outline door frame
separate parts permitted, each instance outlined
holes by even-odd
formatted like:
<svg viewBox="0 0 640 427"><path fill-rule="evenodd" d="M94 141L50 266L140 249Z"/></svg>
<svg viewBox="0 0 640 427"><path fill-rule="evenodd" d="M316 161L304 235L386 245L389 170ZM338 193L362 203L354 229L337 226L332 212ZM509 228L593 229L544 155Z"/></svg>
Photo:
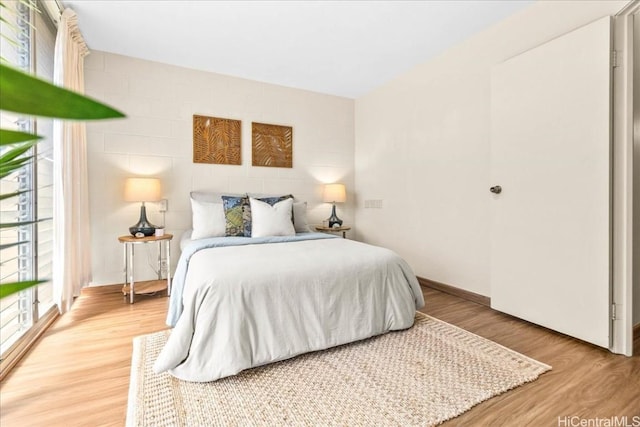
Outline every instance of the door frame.
<svg viewBox="0 0 640 427"><path fill-rule="evenodd" d="M633 193L633 15L640 13L640 0L632 0L613 17L613 49L616 53L616 63L612 72L612 131L612 241L612 283L611 290L612 312L611 351L629 356L633 353Z"/></svg>

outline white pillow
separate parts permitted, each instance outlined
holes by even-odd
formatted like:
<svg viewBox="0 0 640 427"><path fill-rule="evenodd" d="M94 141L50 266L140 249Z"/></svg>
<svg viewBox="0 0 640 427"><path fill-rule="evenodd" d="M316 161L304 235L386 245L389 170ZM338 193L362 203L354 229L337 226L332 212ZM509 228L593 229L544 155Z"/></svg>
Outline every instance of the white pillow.
<svg viewBox="0 0 640 427"><path fill-rule="evenodd" d="M215 203L197 200L191 198L192 216L192 221L193 231L191 237L193 240L211 237L223 237L226 233L226 222L222 203Z"/></svg>
<svg viewBox="0 0 640 427"><path fill-rule="evenodd" d="M293 202L293 216L295 231L296 233L305 232L311 232L308 222L307 217L307 202Z"/></svg>
<svg viewBox="0 0 640 427"><path fill-rule="evenodd" d="M252 226L251 237L284 236L290 236L295 235L295 229L291 220L291 216L293 199L286 199L277 203L272 206L269 204L253 198L250 198L252 221Z"/></svg>

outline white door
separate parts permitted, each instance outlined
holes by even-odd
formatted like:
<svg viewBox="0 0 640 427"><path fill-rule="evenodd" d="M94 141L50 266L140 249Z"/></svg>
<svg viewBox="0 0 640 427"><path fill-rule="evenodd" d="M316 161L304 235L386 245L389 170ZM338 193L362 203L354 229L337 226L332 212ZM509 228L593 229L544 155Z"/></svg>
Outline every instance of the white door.
<svg viewBox="0 0 640 427"><path fill-rule="evenodd" d="M501 193L492 193L491 306L498 310L603 347L610 346L610 325L611 135L611 18L606 17L519 55L495 67L492 73L491 185L501 187Z"/></svg>

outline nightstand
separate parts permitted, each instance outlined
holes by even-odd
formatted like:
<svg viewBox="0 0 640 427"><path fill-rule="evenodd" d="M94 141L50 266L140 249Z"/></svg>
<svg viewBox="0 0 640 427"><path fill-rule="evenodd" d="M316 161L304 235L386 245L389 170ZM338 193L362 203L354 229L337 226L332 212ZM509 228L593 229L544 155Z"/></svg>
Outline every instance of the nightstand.
<svg viewBox="0 0 640 427"><path fill-rule="evenodd" d="M152 236L137 238L131 235L121 236L117 239L124 245L124 269L125 279L122 291L125 297L129 294L129 303L134 304L134 294L146 294L158 292L167 289L167 294L170 295L171 287L170 250L170 242L173 238L173 234L165 234L161 236ZM148 244L155 243L158 245L158 280L142 281L136 285L134 281L134 250L136 245ZM164 272L167 278L162 278Z"/></svg>
<svg viewBox="0 0 640 427"><path fill-rule="evenodd" d="M315 228L317 232L318 231L326 233L337 233L341 232L343 238L346 238L346 231L350 230L352 228L347 226L336 227L330 228L331 227L317 226Z"/></svg>

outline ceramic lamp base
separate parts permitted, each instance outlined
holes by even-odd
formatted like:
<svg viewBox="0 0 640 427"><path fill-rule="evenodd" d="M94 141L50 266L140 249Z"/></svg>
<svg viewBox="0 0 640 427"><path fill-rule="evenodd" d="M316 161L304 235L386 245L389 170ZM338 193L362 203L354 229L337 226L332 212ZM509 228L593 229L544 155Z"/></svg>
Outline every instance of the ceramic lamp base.
<svg viewBox="0 0 640 427"><path fill-rule="evenodd" d="M331 215L328 220L328 227L332 228L337 224L338 226L342 226L343 222L342 220L337 217L335 204L333 204L332 211Z"/></svg>
<svg viewBox="0 0 640 427"><path fill-rule="evenodd" d="M145 236L151 236L155 234L155 229L158 228L147 220L146 213L146 208L143 203L140 212L140 217L138 223L128 228L131 235L135 236L139 233L141 233Z"/></svg>

